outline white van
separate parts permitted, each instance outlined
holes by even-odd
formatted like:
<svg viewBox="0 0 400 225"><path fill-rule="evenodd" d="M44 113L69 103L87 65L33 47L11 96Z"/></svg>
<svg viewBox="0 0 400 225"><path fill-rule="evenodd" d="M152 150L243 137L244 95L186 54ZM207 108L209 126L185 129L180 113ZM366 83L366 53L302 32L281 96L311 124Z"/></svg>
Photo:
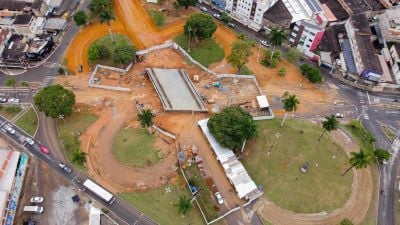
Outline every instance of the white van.
<svg viewBox="0 0 400 225"><path fill-rule="evenodd" d="M42 206L24 206L23 211L27 213L34 213L39 214L43 213L44 209Z"/></svg>

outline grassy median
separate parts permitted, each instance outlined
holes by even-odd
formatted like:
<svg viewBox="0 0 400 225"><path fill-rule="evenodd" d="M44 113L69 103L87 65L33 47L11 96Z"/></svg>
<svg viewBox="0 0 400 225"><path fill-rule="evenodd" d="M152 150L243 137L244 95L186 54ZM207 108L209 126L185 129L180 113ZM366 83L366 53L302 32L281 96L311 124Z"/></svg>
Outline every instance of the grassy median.
<svg viewBox="0 0 400 225"><path fill-rule="evenodd" d="M33 136L37 128L38 124L38 119L35 111L32 107L27 111L17 120L16 120L15 124L23 130L32 136Z"/></svg>
<svg viewBox="0 0 400 225"><path fill-rule="evenodd" d="M243 159L243 163L248 172L255 182L262 185L264 189L266 197L281 207L299 213L313 213L331 210L339 208L344 205L351 193L352 179L354 174L350 173L344 177L340 175L348 166L348 157L342 148L331 139L327 133L319 142L318 139L322 131L322 128L308 121L288 119L282 128L280 125L281 120L275 119L266 121L256 122L259 132L257 137L249 142L246 148L249 153ZM310 164L307 173L300 172L300 167L306 163Z"/></svg>

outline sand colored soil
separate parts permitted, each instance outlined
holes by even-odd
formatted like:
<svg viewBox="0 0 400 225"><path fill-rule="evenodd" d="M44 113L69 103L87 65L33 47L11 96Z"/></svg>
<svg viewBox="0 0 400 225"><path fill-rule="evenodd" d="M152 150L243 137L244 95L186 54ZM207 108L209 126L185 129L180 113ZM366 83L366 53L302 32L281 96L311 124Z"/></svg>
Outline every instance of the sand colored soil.
<svg viewBox="0 0 400 225"><path fill-rule="evenodd" d="M347 217L352 220L354 224L360 224L366 216L373 192L372 178L371 171L368 167L367 169L353 170L354 174L351 196L342 208L329 212L324 212L316 214L306 214L294 213L281 208L264 198L256 204L256 208L261 215L267 220L276 225L288 225L290 224L305 225L313 224L318 225L334 225L339 224L342 219ZM352 138L348 137L347 134L340 130L330 132L335 142L339 143L348 154L353 151L358 151L359 148Z"/></svg>
<svg viewBox="0 0 400 225"><path fill-rule="evenodd" d="M200 155L205 161L205 173L212 178L231 208L240 202L234 192L229 192L231 186L195 122L210 115L204 114L162 113L161 104L151 85L142 75L145 67L185 68L190 75L196 74L200 75L200 83L195 85L200 89L202 84L213 81L212 77L194 66L189 64L173 50L164 50L147 55L145 61L135 65L128 75L136 79L130 82L132 93L124 93L87 88L87 76L80 76L68 78L76 93L78 102L93 107L101 118L82 135L82 149L88 149L89 155L89 172L104 185L114 191L128 191L139 190L159 186L176 176L175 167L176 158L175 151L175 144L195 144L199 147ZM158 113L154 123L167 130L177 134L177 142L173 144L159 137L157 144L164 149L166 157L159 163L147 168L140 169L123 166L112 155L111 143L115 134L121 127L131 126L137 126L134 104L136 100ZM323 85L312 85L302 77L297 67L282 60L275 69L266 68L257 62L258 48L254 48L253 53L247 66L256 76L261 88L267 95L276 115L283 115L280 104L280 98L285 91L296 94L299 98L301 103L298 109L298 113L305 114L321 112L338 97L336 92L327 88ZM370 200L372 189L371 172L366 169L357 171L354 177L353 190L351 197L344 207L327 214L296 214L280 208L268 201L262 203L260 209L264 217L275 224L337 224L339 220L345 217L352 218L356 223L360 222L365 215ZM154 25L140 1L124 0L115 0L115 8L117 20L111 25L111 29L115 32L128 35L136 46L141 49L165 42L183 31L184 20L178 20L159 30ZM87 57L87 49L92 42L109 33L106 25L95 24L84 29L75 37L66 55L68 67L75 72L79 64L84 65L84 75L88 74ZM214 37L224 50L225 55L229 55L231 43L237 39L236 34L231 30L219 25ZM237 70L224 61L211 65L210 68L219 73L235 73ZM287 67L287 74L283 77L279 77L276 71L281 67ZM355 148L343 147L349 151ZM261 50L259 60L263 55Z"/></svg>

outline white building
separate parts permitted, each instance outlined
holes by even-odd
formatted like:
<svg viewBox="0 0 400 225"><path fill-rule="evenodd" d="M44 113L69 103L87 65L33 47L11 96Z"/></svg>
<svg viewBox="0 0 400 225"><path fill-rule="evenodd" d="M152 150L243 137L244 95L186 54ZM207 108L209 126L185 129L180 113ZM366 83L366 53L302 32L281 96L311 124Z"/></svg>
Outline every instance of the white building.
<svg viewBox="0 0 400 225"><path fill-rule="evenodd" d="M311 51L315 51L318 47L319 43L320 43L325 31L324 32L324 27L319 26L316 22L308 20L309 21L297 21L295 24L289 37L289 41L291 42L292 46L294 46L301 52L311 58L316 55Z"/></svg>
<svg viewBox="0 0 400 225"><path fill-rule="evenodd" d="M379 15L379 25L383 38L388 42L400 42L400 8L393 8L395 9L390 9L386 10L383 14Z"/></svg>
<svg viewBox="0 0 400 225"><path fill-rule="evenodd" d="M394 75L395 81L398 84L400 84L400 44L397 44L397 43L391 47L389 51L390 51L390 57L391 55L390 63L393 75Z"/></svg>
<svg viewBox="0 0 400 225"><path fill-rule="evenodd" d="M43 28L45 24L45 17L38 17L30 15L19 15L17 16L16 16L14 21L12 27L16 34L19 34L24 35L30 38L32 38L36 35L44 33L43 32Z"/></svg>
<svg viewBox="0 0 400 225"><path fill-rule="evenodd" d="M292 16L292 23L303 20L312 20L318 13L322 14L323 10L321 4L318 0L282 0L289 12Z"/></svg>
<svg viewBox="0 0 400 225"><path fill-rule="evenodd" d="M229 13L231 17L246 26L252 29L257 31L261 29L263 24L263 16L266 11L275 4L279 0L227 0L225 10Z"/></svg>

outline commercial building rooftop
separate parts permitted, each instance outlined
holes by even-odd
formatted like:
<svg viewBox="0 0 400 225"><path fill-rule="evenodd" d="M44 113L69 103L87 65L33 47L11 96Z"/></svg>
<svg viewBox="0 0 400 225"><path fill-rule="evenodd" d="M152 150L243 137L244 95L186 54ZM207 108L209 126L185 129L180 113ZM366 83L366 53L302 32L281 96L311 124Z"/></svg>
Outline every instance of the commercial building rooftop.
<svg viewBox="0 0 400 225"><path fill-rule="evenodd" d="M16 25L25 25L29 24L29 23L32 19L33 16L31 15L24 14L22 15L18 15L16 16L14 21L13 24Z"/></svg>
<svg viewBox="0 0 400 225"><path fill-rule="evenodd" d="M335 0L320 0L321 4L323 5L325 4L335 16L339 21L341 21L345 20L349 18L349 15L339 2Z"/></svg>
<svg viewBox="0 0 400 225"><path fill-rule="evenodd" d="M350 10L353 15L357 14L364 13L371 10L371 7L367 4L366 4L364 0L343 0L343 1L348 9Z"/></svg>
<svg viewBox="0 0 400 225"><path fill-rule="evenodd" d="M286 7L282 0L278 0L278 2L276 3L264 13L264 18L277 24L285 24L287 20L289 23L291 22L293 18L292 16Z"/></svg>

